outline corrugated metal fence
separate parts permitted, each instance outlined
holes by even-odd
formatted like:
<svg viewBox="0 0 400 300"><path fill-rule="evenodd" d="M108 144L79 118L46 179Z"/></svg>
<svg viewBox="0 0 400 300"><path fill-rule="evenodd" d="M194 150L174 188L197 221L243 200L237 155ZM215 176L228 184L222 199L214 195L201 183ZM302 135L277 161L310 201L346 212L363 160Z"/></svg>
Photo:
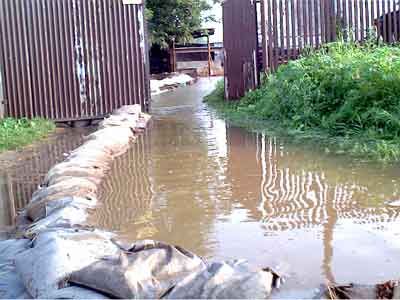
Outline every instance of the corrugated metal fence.
<svg viewBox="0 0 400 300"><path fill-rule="evenodd" d="M119 0L0 0L0 66L3 74L5 111L6 115L17 117L44 117L60 121L101 117L122 105L139 103L145 108L149 100L148 71L143 5L126 4Z"/></svg>
<svg viewBox="0 0 400 300"><path fill-rule="evenodd" d="M278 66L298 57L306 49L318 48L322 45L342 38L345 40L362 41L368 40L392 43L400 41L400 0L259 0L260 8L256 7L257 0L226 0L224 4L224 43L226 50L226 99L237 99L241 97L249 90L253 89L257 81L253 81L249 84L247 78L248 71L244 66L254 57L255 45L259 42L261 46L263 70L267 72L274 72ZM257 24L255 32L252 24ZM262 22L257 23L257 14L260 21ZM236 82L232 86L230 82ZM250 25L252 31L248 30ZM245 21L248 25L244 26Z"/></svg>
<svg viewBox="0 0 400 300"><path fill-rule="evenodd" d="M257 61L258 44L257 37L257 20L256 1L230 0L223 3L224 49L225 47L225 95L228 100L237 99L243 96L246 90L253 89L258 85L259 77L259 73Z"/></svg>
<svg viewBox="0 0 400 300"><path fill-rule="evenodd" d="M363 41L367 39L380 40L389 44L400 40L400 27L399 0L262 0L262 6L261 13L264 21L261 25L263 32L263 56L265 71L274 71L281 64L298 57L303 50L309 48L317 48L326 43L342 38L346 40Z"/></svg>

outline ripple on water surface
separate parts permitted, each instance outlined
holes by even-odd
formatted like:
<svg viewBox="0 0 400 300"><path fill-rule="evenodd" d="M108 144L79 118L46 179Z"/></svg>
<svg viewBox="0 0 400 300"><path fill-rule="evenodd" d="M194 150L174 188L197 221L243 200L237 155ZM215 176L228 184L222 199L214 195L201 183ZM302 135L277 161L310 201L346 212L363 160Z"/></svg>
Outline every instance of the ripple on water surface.
<svg viewBox="0 0 400 300"><path fill-rule="evenodd" d="M194 85L157 97L153 104L154 125L132 147L130 151L115 161L110 175L103 184L100 197L102 204L95 216L101 227L118 232L122 237L132 240L150 238L180 245L210 259L245 258L258 267L276 266L290 277L286 287L299 288L315 287L326 281L370 283L397 278L400 255L400 208L387 205L388 201L400 199L398 180L400 173L399 166L356 162L319 151L318 147L293 145L287 141L229 126L208 110L202 102L202 97L212 89L215 80L204 79Z"/></svg>

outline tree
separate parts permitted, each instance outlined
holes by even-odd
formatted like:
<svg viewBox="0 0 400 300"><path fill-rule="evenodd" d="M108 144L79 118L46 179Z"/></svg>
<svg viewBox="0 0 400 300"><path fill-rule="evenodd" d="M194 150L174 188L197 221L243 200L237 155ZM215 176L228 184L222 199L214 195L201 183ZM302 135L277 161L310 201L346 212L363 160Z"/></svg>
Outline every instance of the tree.
<svg viewBox="0 0 400 300"><path fill-rule="evenodd" d="M216 0L210 1L208 0L146 0L146 16L148 21L149 31L149 36L151 44L160 46L162 48L168 48L174 40L177 42L185 42L190 41L192 32L201 28L202 22L213 17L211 16L204 17L203 13L209 11L212 7L211 3L219 2Z"/></svg>

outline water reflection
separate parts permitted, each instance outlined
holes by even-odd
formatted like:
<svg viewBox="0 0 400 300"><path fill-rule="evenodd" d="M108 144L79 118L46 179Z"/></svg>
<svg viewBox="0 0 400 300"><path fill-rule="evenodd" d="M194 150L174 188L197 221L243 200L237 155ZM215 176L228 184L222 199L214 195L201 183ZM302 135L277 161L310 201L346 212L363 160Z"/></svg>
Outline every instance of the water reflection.
<svg viewBox="0 0 400 300"><path fill-rule="evenodd" d="M16 214L25 207L30 200L33 193L42 182L49 169L54 165L64 160L66 153L76 148L83 143L85 135L89 134L94 129L58 129L57 133L45 140L35 144L33 147L27 147L20 151L3 155L0 164L2 169L0 172L0 229L14 225Z"/></svg>
<svg viewBox="0 0 400 300"><path fill-rule="evenodd" d="M242 129L228 126L214 115L202 102L202 96L214 87L209 81L203 80L194 86L184 88L157 98L153 106L154 125L129 152L116 160L110 175L104 183L101 196L102 207L94 215L102 227L120 232L121 237L132 240L148 238L161 240L182 246L210 259L244 258L258 266L279 265L294 278L287 286L291 288L314 287L325 281L355 281L367 283L396 277L398 270L394 262L400 260L400 225L399 218L400 210L385 204L387 200L399 199L398 181L400 170L397 165L383 167L375 164L360 163L325 153L317 147L305 147L259 133L249 133Z"/></svg>

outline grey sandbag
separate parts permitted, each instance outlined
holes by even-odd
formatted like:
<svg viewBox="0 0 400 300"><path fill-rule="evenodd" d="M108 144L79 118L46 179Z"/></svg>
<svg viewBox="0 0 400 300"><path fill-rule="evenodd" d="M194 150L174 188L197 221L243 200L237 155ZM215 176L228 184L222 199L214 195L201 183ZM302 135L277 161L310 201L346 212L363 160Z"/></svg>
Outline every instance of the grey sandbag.
<svg viewBox="0 0 400 300"><path fill-rule="evenodd" d="M252 270L247 264L241 261L232 261L234 262L213 263L205 270L196 274L192 274L181 281L172 289L165 294L162 298L171 299L268 299L274 287L278 288L280 283L280 277L275 273L268 269L256 272Z"/></svg>
<svg viewBox="0 0 400 300"><path fill-rule="evenodd" d="M16 272L14 260L15 256L27 250L29 247L31 241L26 239L20 239L18 240L8 240L0 242L0 299L14 299L29 298L31 297L27 292L23 283L23 282Z"/></svg>
<svg viewBox="0 0 400 300"><path fill-rule="evenodd" d="M58 227L65 228L71 228L74 226L83 226L88 218L88 214L87 210L93 208L96 204L97 200L90 201L83 198L73 197L68 197L53 201L46 204L45 215L41 216L41 219L27 228L24 233L24 237L31 238L39 233L39 232Z"/></svg>
<svg viewBox="0 0 400 300"><path fill-rule="evenodd" d="M94 292L94 291L79 287L75 286L71 286L71 287L64 288L53 292L48 295L49 300L50 299L110 299L107 297L99 293Z"/></svg>
<svg viewBox="0 0 400 300"><path fill-rule="evenodd" d="M130 251L121 251L119 257L110 258L95 262L91 265L72 274L70 278L70 282L110 295L115 298L132 299L151 299L158 298L188 275L194 272L198 272L202 270L206 267L202 259L187 251L180 248L168 245L164 243L151 241L142 241L134 244Z"/></svg>
<svg viewBox="0 0 400 300"><path fill-rule="evenodd" d="M67 196L62 198L47 202L38 203L38 205L29 206L30 215L32 219L36 220L35 223L42 219L48 217L52 212L57 210L61 208L65 208L69 206L77 207L81 208L85 210L89 208L94 208L97 203L97 199L94 197L89 198L91 199L86 198L71 196Z"/></svg>
<svg viewBox="0 0 400 300"><path fill-rule="evenodd" d="M58 228L55 230L51 230L39 233L33 242L33 248L27 250L16 256L15 261L16 271L22 280L28 292L35 298L49 298L54 292L67 286L67 282L69 277L72 273L82 269L100 260L105 257L117 255L120 251L119 247L112 242L107 234L99 231L82 231L75 229L64 229Z"/></svg>
<svg viewBox="0 0 400 300"><path fill-rule="evenodd" d="M48 204L53 201L61 199L67 197L75 197L84 198L88 200L92 200L96 198L97 187L94 183L86 179L80 178L72 178L48 187L40 189L34 193L31 202L27 205L26 210L26 215L33 221L37 221L42 218L46 215L46 208Z"/></svg>

